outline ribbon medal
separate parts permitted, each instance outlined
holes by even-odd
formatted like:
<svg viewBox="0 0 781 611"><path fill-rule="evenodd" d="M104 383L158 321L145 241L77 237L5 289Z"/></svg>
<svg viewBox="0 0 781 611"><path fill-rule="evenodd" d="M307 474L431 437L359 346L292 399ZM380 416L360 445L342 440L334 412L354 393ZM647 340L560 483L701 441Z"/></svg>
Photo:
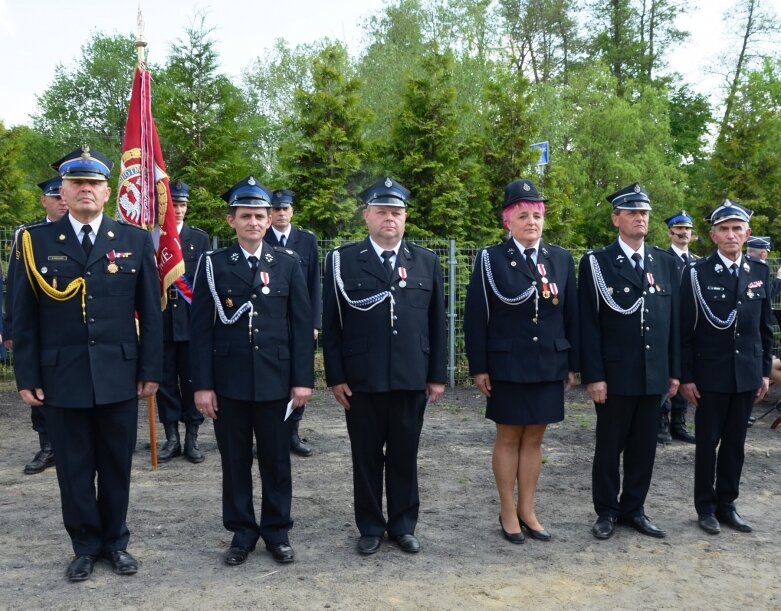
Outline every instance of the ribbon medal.
<svg viewBox="0 0 781 611"><path fill-rule="evenodd" d="M405 267L401 266L399 266L398 270L399 276L401 279L399 283L399 287L403 288L406 287L407 283L406 284L407 271Z"/></svg>
<svg viewBox="0 0 781 611"><path fill-rule="evenodd" d="M649 286L648 291L652 294L656 292L656 289L654 285L654 277L652 273L647 271L646 275L648 282Z"/></svg>
<svg viewBox="0 0 781 611"><path fill-rule="evenodd" d="M553 296L552 302L554 305L558 305L559 301L558 296L559 291L556 283L551 283L550 285L550 289Z"/></svg>
<svg viewBox="0 0 781 611"><path fill-rule="evenodd" d="M261 270L260 275L261 281L264 285L260 291L267 296L270 292L270 288L268 287L269 281L269 273Z"/></svg>
<svg viewBox="0 0 781 611"><path fill-rule="evenodd" d="M544 299L550 298L551 294L549 283L549 281L545 267L544 263L538 263L537 266L538 272L541 277L541 281L543 285L543 290L542 295Z"/></svg>
<svg viewBox="0 0 781 611"><path fill-rule="evenodd" d="M111 249L113 250L105 254L108 259L109 263L107 267L107 271L111 274L116 274L119 270L118 266L115 261L117 256L116 250Z"/></svg>

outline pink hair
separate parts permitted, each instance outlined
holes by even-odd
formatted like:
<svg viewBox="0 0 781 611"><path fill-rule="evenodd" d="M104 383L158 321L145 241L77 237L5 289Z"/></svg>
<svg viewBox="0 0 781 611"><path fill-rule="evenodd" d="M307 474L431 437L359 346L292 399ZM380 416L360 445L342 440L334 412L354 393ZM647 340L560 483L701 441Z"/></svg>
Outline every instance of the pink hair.
<svg viewBox="0 0 781 611"><path fill-rule="evenodd" d="M502 210L502 218L505 229L509 229L509 222L513 214L515 214L520 209L535 211L538 211L545 215L545 206L544 202L537 202L522 200L515 202Z"/></svg>

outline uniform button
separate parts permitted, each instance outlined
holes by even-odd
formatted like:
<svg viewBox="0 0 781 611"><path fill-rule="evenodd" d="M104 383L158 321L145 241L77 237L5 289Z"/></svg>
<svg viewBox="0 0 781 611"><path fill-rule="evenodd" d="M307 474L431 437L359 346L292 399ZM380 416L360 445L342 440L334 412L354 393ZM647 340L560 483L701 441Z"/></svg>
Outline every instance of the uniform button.
<svg viewBox="0 0 781 611"><path fill-rule="evenodd" d="M646 296L647 294L646 290L645 292L644 290L642 293L643 296Z"/></svg>
<svg viewBox="0 0 781 611"><path fill-rule="evenodd" d="M536 336L532 338L533 343L534 342L537 342L538 340L538 336L537 338Z"/></svg>
<svg viewBox="0 0 781 611"><path fill-rule="evenodd" d="M253 312L253 316L257 317L260 314L257 312Z"/></svg>
<svg viewBox="0 0 781 611"><path fill-rule="evenodd" d="M259 347L258 346L254 346L254 350L257 351L259 350Z"/></svg>
<svg viewBox="0 0 781 611"><path fill-rule="evenodd" d="M737 303L737 305L741 305L742 303L742 301L738 300Z"/></svg>
<svg viewBox="0 0 781 611"><path fill-rule="evenodd" d="M646 345L645 347L647 350L651 350L649 349L651 348L650 345Z"/></svg>
<svg viewBox="0 0 781 611"><path fill-rule="evenodd" d="M396 288L395 290L395 286L393 286L389 289L393 292L395 292Z"/></svg>
<svg viewBox="0 0 781 611"><path fill-rule="evenodd" d="M644 311L647 313L649 312L649 309L646 308Z"/></svg>
<svg viewBox="0 0 781 611"><path fill-rule="evenodd" d="M94 323L95 321L95 319L94 318L90 318L89 321L89 323Z"/></svg>
<svg viewBox="0 0 781 611"><path fill-rule="evenodd" d="M258 333L260 331L256 328L254 329L253 330L254 333Z"/></svg>
<svg viewBox="0 0 781 611"><path fill-rule="evenodd" d="M90 346L94 346L96 344L95 340L90 340L89 343Z"/></svg>
<svg viewBox="0 0 781 611"><path fill-rule="evenodd" d="M91 276L92 274L92 272L91 271L87 271L85 275L87 276Z"/></svg>
<svg viewBox="0 0 781 611"><path fill-rule="evenodd" d="M392 332L392 335L398 335L398 331L394 329Z"/></svg>
<svg viewBox="0 0 781 611"><path fill-rule="evenodd" d="M178 306L177 304L173 304L173 308L177 308Z"/></svg>
<svg viewBox="0 0 781 611"><path fill-rule="evenodd" d="M739 350L735 350L735 353L738 354L741 352Z"/></svg>
<svg viewBox="0 0 781 611"><path fill-rule="evenodd" d="M256 299L257 298L257 294L252 294L252 299Z"/></svg>
<svg viewBox="0 0 781 611"><path fill-rule="evenodd" d="M739 337L740 335L740 333L736 333L736 337Z"/></svg>
<svg viewBox="0 0 781 611"><path fill-rule="evenodd" d="M87 298L88 300L92 300L93 298L93 296L92 295L88 295Z"/></svg>
<svg viewBox="0 0 781 611"><path fill-rule="evenodd" d="M393 317L393 320L397 320L398 318L397 314L396 316L395 314Z"/></svg>
<svg viewBox="0 0 781 611"><path fill-rule="evenodd" d="M646 332L650 331L650 327L646 326L648 327L645 327L645 331L648 331Z"/></svg>

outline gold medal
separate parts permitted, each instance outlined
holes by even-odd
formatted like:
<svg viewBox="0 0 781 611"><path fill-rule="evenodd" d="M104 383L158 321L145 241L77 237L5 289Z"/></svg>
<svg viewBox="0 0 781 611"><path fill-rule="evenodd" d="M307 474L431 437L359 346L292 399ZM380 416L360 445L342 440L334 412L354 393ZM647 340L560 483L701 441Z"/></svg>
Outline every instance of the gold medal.
<svg viewBox="0 0 781 611"><path fill-rule="evenodd" d="M544 291L543 292L543 298L546 299L550 298L551 292L547 290L546 290Z"/></svg>
<svg viewBox="0 0 781 611"><path fill-rule="evenodd" d="M113 274L117 273L119 269L116 263L112 261L112 262L109 263L107 267L107 271L112 274Z"/></svg>
<svg viewBox="0 0 781 611"><path fill-rule="evenodd" d="M226 297L225 303L226 307L231 308L234 306L232 299L229 296L227 299Z"/></svg>
<svg viewBox="0 0 781 611"><path fill-rule="evenodd" d="M554 297L552 301L552 302L554 305L558 305L559 301L557 297Z"/></svg>

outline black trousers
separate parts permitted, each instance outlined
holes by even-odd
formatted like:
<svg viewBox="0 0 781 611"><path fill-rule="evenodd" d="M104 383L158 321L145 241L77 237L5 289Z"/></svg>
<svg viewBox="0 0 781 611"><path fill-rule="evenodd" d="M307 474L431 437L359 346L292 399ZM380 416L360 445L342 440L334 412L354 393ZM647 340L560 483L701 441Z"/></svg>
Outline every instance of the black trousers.
<svg viewBox="0 0 781 611"><path fill-rule="evenodd" d="M42 407L31 406L31 421L33 430L39 433L47 434L45 420L44 411Z"/></svg>
<svg viewBox="0 0 781 611"><path fill-rule="evenodd" d="M129 532L126 522L128 507L132 456L136 441L138 416L138 400L134 398L126 401L87 408L64 408L44 406L47 427L54 453L65 528L70 536L75 555L98 555L127 548Z"/></svg>
<svg viewBox="0 0 781 611"><path fill-rule="evenodd" d="M351 407L346 413L346 422L351 444L353 471L355 518L360 535L381 536L387 531L392 538L405 534L414 534L419 512L419 499L417 475L417 455L426 402L425 391L392 391L381 393L368 393L354 392L349 399ZM383 472L385 477L388 517L386 521L383 515Z"/></svg>
<svg viewBox="0 0 781 611"><path fill-rule="evenodd" d="M685 415L687 411L687 402L680 392L674 396L663 401L661 407L661 411L665 413L682 413Z"/></svg>
<svg viewBox="0 0 781 611"><path fill-rule="evenodd" d="M231 545L253 550L260 536L266 544L288 543L288 532L293 524L291 517L292 483L289 445L290 441L289 424L283 420L288 398L265 402L242 401L219 396L217 418L214 422L215 434L221 456L223 481L222 493L223 523L226 529L234 533ZM253 501L252 463L253 432L256 439L262 492L261 519L259 525L256 519Z"/></svg>
<svg viewBox="0 0 781 611"><path fill-rule="evenodd" d="M658 425L660 414L660 395L643 395L639 396L611 395L609 389L606 404L597 404L596 444L592 472L592 491L595 510L598 515L604 517L632 517L644 514L644 504L650 484L655 459ZM623 489L621 485L620 465L623 453Z"/></svg>
<svg viewBox="0 0 781 611"><path fill-rule="evenodd" d="M163 423L192 422L199 424L203 424L204 418L195 407L193 390L191 382L189 354L189 342L182 342L164 341L163 346L163 376L156 395L159 422Z"/></svg>
<svg viewBox="0 0 781 611"><path fill-rule="evenodd" d="M694 501L697 514L708 514L717 511L728 511L735 509L734 502L739 494L739 483L744 461L744 447L747 429L747 423L754 401L755 391L740 393L720 393L701 391L701 395L695 415L696 439L695 464Z"/></svg>

